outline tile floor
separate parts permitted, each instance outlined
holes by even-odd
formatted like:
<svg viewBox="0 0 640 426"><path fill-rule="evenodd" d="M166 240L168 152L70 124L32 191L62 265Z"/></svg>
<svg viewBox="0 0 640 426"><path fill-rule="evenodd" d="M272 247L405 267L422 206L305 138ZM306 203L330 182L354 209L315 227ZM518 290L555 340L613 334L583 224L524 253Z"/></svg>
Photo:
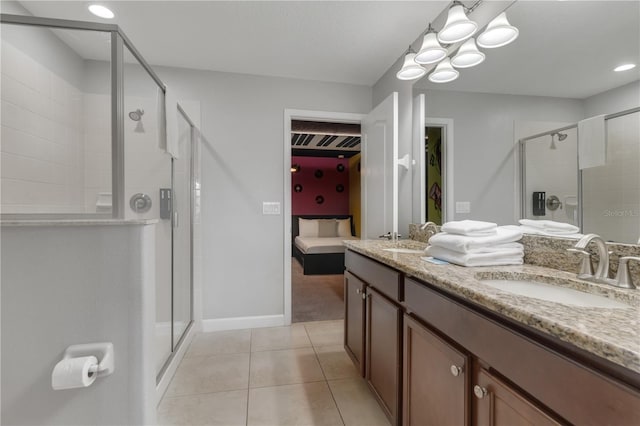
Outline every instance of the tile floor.
<svg viewBox="0 0 640 426"><path fill-rule="evenodd" d="M158 409L159 425L267 425L271 426L290 425L390 425L364 381L359 375L343 348L343 320L292 324L288 327L281 327L207 333L197 335L178 369Z"/></svg>

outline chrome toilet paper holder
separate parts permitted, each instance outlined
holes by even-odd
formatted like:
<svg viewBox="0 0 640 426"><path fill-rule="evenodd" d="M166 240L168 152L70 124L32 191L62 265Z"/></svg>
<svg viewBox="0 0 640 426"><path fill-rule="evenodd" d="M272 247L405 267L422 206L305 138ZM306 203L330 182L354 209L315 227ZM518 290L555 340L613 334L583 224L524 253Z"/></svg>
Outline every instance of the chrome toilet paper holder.
<svg viewBox="0 0 640 426"><path fill-rule="evenodd" d="M109 342L100 342L98 343L79 344L68 346L63 355L63 360L68 359L89 356L95 356L98 361L97 371L93 371L97 374L97 378L108 376L114 372L115 368L113 343Z"/></svg>

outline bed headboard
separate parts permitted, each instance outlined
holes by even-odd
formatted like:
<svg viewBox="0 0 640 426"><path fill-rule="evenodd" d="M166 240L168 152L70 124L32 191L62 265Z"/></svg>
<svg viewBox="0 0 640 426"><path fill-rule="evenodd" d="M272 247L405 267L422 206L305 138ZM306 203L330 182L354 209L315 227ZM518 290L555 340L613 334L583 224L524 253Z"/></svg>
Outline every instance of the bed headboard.
<svg viewBox="0 0 640 426"><path fill-rule="evenodd" d="M355 235L355 228L353 219L353 215L292 215L292 243L299 234L299 227L298 218L309 219L351 219L351 235Z"/></svg>

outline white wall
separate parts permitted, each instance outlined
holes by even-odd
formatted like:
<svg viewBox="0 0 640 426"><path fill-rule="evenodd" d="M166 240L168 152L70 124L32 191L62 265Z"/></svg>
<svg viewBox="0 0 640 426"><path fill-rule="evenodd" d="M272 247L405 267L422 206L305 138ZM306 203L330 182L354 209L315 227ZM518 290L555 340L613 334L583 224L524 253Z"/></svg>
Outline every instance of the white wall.
<svg viewBox="0 0 640 426"><path fill-rule="evenodd" d="M426 116L453 119L455 140L453 156L454 160L454 192L456 201L468 201L472 204L470 214L454 214L456 220L468 218L492 221L503 224L513 223L519 213L515 196L517 146L514 139L514 121L545 121L576 122L583 117L583 106L579 100L525 96L456 92L452 91L426 90Z"/></svg>
<svg viewBox="0 0 640 426"><path fill-rule="evenodd" d="M618 112L640 106L640 80L617 88L595 95L584 100L585 110L585 118L601 114L609 114Z"/></svg>
<svg viewBox="0 0 640 426"><path fill-rule="evenodd" d="M154 225L109 224L105 225L63 225L54 226L42 225L2 226L2 309L2 425L138 425L155 423L155 372L152 360L154 296ZM51 388L51 372L69 345L105 341L114 344L115 370L111 376L97 379L89 388L55 391Z"/></svg>
<svg viewBox="0 0 640 426"><path fill-rule="evenodd" d="M159 75L178 99L199 99L201 103L202 127L202 188L201 197L203 280L203 318L207 319L283 315L284 273L284 241L283 216L262 216L262 201L276 201L282 203L284 174L289 172L289 167L283 164L283 116L285 108L342 112L365 113L371 109L371 88L361 86L160 67L154 67Z"/></svg>

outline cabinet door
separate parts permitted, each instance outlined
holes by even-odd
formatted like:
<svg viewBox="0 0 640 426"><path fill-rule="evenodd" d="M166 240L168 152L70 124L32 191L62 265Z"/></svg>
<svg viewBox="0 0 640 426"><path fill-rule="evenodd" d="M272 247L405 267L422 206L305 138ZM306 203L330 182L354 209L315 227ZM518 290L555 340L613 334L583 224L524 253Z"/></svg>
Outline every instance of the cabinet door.
<svg viewBox="0 0 640 426"><path fill-rule="evenodd" d="M403 380L404 384L403 407L403 425L433 426L448 425L468 425L470 420L468 394L469 373L467 373L470 363L467 355L458 351L410 317L405 314L404 321L404 339Z"/></svg>
<svg viewBox="0 0 640 426"><path fill-rule="evenodd" d="M474 400L475 424L479 426L490 425L494 426L545 425L556 425L560 424L547 415L512 387L484 370L480 368L473 388Z"/></svg>
<svg viewBox="0 0 640 426"><path fill-rule="evenodd" d="M367 320L366 329L367 333L366 368L366 379L380 402L387 416L393 425L398 425L400 414L400 395L401 363L400 353L401 345L401 326L402 312L400 308L369 286L367 292Z"/></svg>
<svg viewBox="0 0 640 426"><path fill-rule="evenodd" d="M345 329L344 336L344 343L345 349L353 361L362 376L364 376L364 358L365 352L364 348L365 336L365 283L354 276L345 270L344 279L344 288L345 316L344 325Z"/></svg>

